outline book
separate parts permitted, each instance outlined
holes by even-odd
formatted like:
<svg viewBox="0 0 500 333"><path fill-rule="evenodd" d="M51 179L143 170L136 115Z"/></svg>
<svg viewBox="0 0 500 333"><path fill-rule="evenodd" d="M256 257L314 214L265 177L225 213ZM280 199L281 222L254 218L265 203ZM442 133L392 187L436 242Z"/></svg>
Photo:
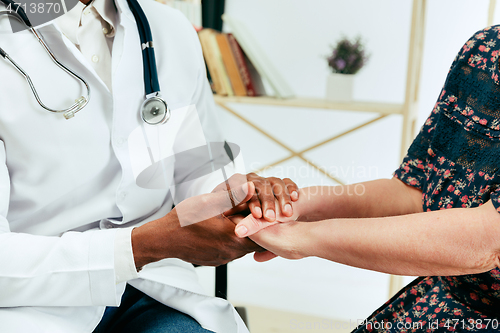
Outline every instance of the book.
<svg viewBox="0 0 500 333"><path fill-rule="evenodd" d="M220 33L216 35L217 42L221 53L223 62L228 76L235 96L247 96L247 92L246 88L244 84L234 56L229 43L227 34Z"/></svg>
<svg viewBox="0 0 500 333"><path fill-rule="evenodd" d="M283 98L289 98L294 96L294 92L288 84L283 78L266 55L263 49L262 49L257 41L243 23L225 13L222 17L223 21L230 27L234 36L252 64L253 64L261 76L267 80L275 93L276 97Z"/></svg>
<svg viewBox="0 0 500 333"><path fill-rule="evenodd" d="M247 65L250 76L250 79L253 85L255 93L255 96L263 96L267 95L267 93L261 76L258 71L246 55L247 54L243 53L245 62Z"/></svg>
<svg viewBox="0 0 500 333"><path fill-rule="evenodd" d="M212 45L212 49L214 54L214 59L217 70L222 87L221 95L234 96L234 94L230 80L223 62L222 55L217 42L217 37L220 33L212 29L212 33L209 36L209 41Z"/></svg>
<svg viewBox="0 0 500 333"><path fill-rule="evenodd" d="M208 71L213 83L213 90L218 94L225 95L224 90L223 92L222 82L219 77L220 77L218 70L216 65L217 63L215 59L215 53L213 50L213 46L210 41L210 37L214 32L210 29L204 29L198 32L198 37L199 37Z"/></svg>
<svg viewBox="0 0 500 333"><path fill-rule="evenodd" d="M238 70L241 78L246 90L248 96L252 97L260 95L257 92L255 88L254 80L252 80L251 74L247 65L247 61L245 60L245 56L234 36L230 32L227 37L232 52L235 59Z"/></svg>
<svg viewBox="0 0 500 333"><path fill-rule="evenodd" d="M217 94L225 96L232 96L234 95L231 84L224 65L216 37L219 33L212 29L202 29L198 34L202 48L204 57L211 77L213 82L214 88Z"/></svg>

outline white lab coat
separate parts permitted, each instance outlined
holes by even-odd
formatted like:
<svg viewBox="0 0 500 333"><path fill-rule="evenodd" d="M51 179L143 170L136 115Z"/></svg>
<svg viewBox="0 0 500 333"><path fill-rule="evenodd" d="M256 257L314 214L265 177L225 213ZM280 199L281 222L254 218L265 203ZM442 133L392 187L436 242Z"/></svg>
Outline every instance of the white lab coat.
<svg viewBox="0 0 500 333"><path fill-rule="evenodd" d="M171 209L173 201L168 189L143 189L136 185L127 141L131 133L140 126L139 109L144 99L142 56L136 24L125 0L116 0L122 21L117 25L113 54L113 90L112 95L76 47L51 23L40 29L49 45L63 62L87 80L93 90L90 104L69 121L60 114L52 114L39 107L23 77L7 62L0 62L0 332L91 332L100 320L106 306L118 306L126 283L115 285L114 244L116 228L147 222L163 216ZM149 20L153 34L160 82L163 94L173 110L192 105L196 107L207 141L222 141L214 115L214 103L207 82L201 50L195 31L181 13L151 0L142 0L141 4ZM140 273L140 278L128 283L154 298L195 318L207 329L222 333L248 332L230 304L220 299L204 296L192 266L179 260L165 260L146 266ZM29 73L43 101L50 107L66 107L85 92L79 83L55 66L30 32L11 34L7 18L0 21L0 46ZM194 135L189 121L184 121L180 127L168 129L177 133L175 142L166 142L167 148L175 152L192 148ZM188 189L179 189L178 195L186 197L211 191L221 180L211 176L192 182ZM124 220L111 219L110 201L115 203ZM185 177L186 170L172 170L172 179Z"/></svg>

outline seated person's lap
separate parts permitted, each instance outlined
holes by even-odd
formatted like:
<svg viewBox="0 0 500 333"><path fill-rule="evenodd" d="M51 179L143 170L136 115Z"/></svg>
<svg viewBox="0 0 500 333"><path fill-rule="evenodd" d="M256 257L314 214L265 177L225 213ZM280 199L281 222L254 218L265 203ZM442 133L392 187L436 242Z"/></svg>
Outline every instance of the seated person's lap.
<svg viewBox="0 0 500 333"><path fill-rule="evenodd" d="M187 332L198 333L205 333L210 331L204 329L191 317L183 313L169 307L155 300L129 285L127 285L120 307L107 307L103 318L93 333L183 333Z"/></svg>

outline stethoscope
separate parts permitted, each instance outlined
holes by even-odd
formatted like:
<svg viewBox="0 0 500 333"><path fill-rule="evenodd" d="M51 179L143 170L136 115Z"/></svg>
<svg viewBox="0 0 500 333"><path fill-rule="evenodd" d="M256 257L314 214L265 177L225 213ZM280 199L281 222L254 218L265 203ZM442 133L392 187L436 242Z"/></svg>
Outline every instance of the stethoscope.
<svg viewBox="0 0 500 333"><path fill-rule="evenodd" d="M127 1L136 21L140 37L142 50L144 74L145 100L141 105L140 114L143 121L150 125L156 125L166 123L170 117L171 112L166 102L161 96L153 45L151 30L147 19L137 0L127 0ZM81 110L89 103L90 97L90 88L87 82L81 77L61 63L50 49L41 36L33 27L22 7L17 4L12 0L0 0L7 6L13 9L9 11L0 11L0 15L7 15L16 19L27 27L40 43L49 55L56 65L75 78L82 82L85 87L87 92L86 96L82 96L75 100L75 103L68 108L61 110L55 110L48 107L42 102L29 75L0 47L0 56L9 62L24 76L30 87L39 105L46 110L55 113L62 113L66 119L72 118L77 112Z"/></svg>

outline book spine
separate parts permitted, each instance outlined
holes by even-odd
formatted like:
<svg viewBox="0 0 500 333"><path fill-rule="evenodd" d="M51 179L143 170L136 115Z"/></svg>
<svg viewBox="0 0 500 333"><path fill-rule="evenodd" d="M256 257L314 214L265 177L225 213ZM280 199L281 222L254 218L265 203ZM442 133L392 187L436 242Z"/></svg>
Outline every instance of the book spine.
<svg viewBox="0 0 500 333"><path fill-rule="evenodd" d="M235 96L247 96L247 92L242 80L240 74L236 61L230 46L228 39L227 34L218 34L216 37L221 54L224 65L232 87Z"/></svg>
<svg viewBox="0 0 500 333"><path fill-rule="evenodd" d="M209 29L203 29L198 34L202 47L203 53L211 78L213 82L213 88L217 94L225 95L221 80L220 79L220 75L218 72L217 63L212 43L210 41L210 37L214 32Z"/></svg>
<svg viewBox="0 0 500 333"><path fill-rule="evenodd" d="M221 52L218 45L217 38L218 32L215 32L209 36L210 38L209 42L212 44L212 48L214 51L217 70L222 87L221 95L234 96L233 90L227 73L224 65Z"/></svg>
<svg viewBox="0 0 500 333"><path fill-rule="evenodd" d="M253 97L257 95L252 79L241 48L235 38L232 34L227 34L228 41L230 46L236 62L242 81L245 86L247 93L247 95Z"/></svg>

